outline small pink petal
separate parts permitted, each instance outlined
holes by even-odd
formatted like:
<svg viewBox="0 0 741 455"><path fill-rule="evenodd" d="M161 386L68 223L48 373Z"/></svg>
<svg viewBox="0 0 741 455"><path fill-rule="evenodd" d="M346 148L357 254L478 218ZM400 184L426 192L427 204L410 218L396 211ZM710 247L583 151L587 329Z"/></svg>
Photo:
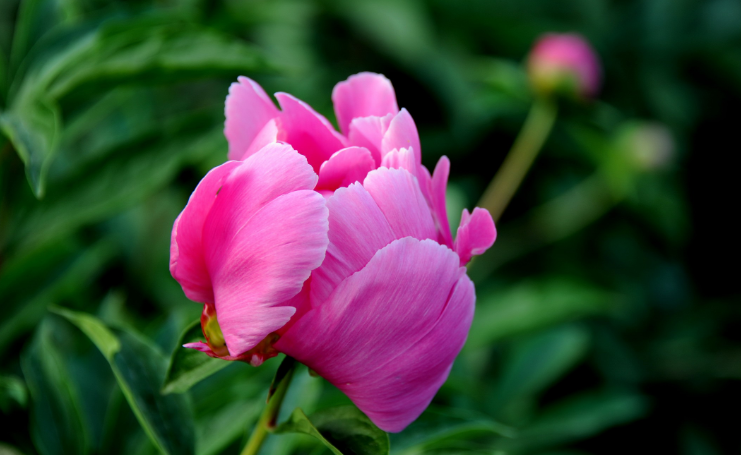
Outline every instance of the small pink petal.
<svg viewBox="0 0 741 455"><path fill-rule="evenodd" d="M387 130L384 135L382 140L381 153L382 157L392 150L405 148L414 150L417 165L421 165L421 146L417 129L413 119L406 109L402 108L396 116L391 121Z"/></svg>
<svg viewBox="0 0 741 455"><path fill-rule="evenodd" d="M213 292L209 275L203 254L202 244L203 240L202 235L204 223L216 199L221 186L235 168L239 167L241 163L236 161L230 161L213 169L203 178L191 195L186 206L175 221L171 236L170 261L169 269L174 279L180 283L186 296L190 299L201 303L213 301Z"/></svg>
<svg viewBox="0 0 741 455"><path fill-rule="evenodd" d="M457 232L455 243L455 250L458 254L461 260L461 265L467 264L473 255L478 255L483 254L486 250L492 246L496 239L497 233L493 219L487 210L476 207L471 215L465 208L463 212L460 225Z"/></svg>
<svg viewBox="0 0 741 455"><path fill-rule="evenodd" d="M446 378L454 359L464 344L472 318L475 298L472 284L459 264L459 259L455 253L433 241L404 238L393 242L376 253L366 267L344 280L325 303L306 314L275 344L275 348L307 365L348 395L373 422L386 431L399 432L421 414Z"/></svg>
<svg viewBox="0 0 741 455"><path fill-rule="evenodd" d="M328 190L335 190L341 187L345 187L357 181L363 181L367 174L376 167L373 158L367 148L353 146L337 151L326 161L321 166L319 173L319 179L316 188L317 191Z"/></svg>
<svg viewBox="0 0 741 455"><path fill-rule="evenodd" d="M278 123L278 140L289 144L301 154L305 156L317 174L322 163L330 158L333 153L345 147L345 140L343 136L336 132L331 124L321 115L316 112L307 104L289 94L283 93L274 94L282 108Z"/></svg>
<svg viewBox="0 0 741 455"><path fill-rule="evenodd" d="M338 83L334 88L332 95L335 111L340 129L345 134L349 134L349 125L354 118L373 116L382 117L389 113L395 114L399 111L393 87L390 81L382 75L368 72L363 72L352 76L345 81Z"/></svg>
<svg viewBox="0 0 741 455"><path fill-rule="evenodd" d="M243 160L252 155L271 143L277 142L279 133L277 122L277 118L269 120L255 137L251 144L240 159Z"/></svg>
<svg viewBox="0 0 741 455"><path fill-rule="evenodd" d="M245 158L245 153L267 122L278 116L279 112L275 105L262 88L255 81L240 75L238 82L231 84L225 105L225 113L226 119L224 133L229 143L229 160L240 160Z"/></svg>
<svg viewBox="0 0 741 455"><path fill-rule="evenodd" d="M393 149L384 156L381 166L390 169L404 169L416 176L418 167L415 161L416 157L412 149L400 149L402 150Z"/></svg>
<svg viewBox="0 0 741 455"><path fill-rule="evenodd" d="M367 148L371 153L377 165L381 164L381 152L382 142L384 135L388 129L391 121L394 117L394 114L389 114L383 117L372 116L353 119L349 125L348 142L351 145L361 146Z"/></svg>
<svg viewBox="0 0 741 455"><path fill-rule="evenodd" d="M430 195L432 204L433 214L438 231L440 234L439 242L453 248L453 241L448 220L446 206L446 196L447 184L450 168L450 160L445 156L441 157L436 166L430 184Z"/></svg>

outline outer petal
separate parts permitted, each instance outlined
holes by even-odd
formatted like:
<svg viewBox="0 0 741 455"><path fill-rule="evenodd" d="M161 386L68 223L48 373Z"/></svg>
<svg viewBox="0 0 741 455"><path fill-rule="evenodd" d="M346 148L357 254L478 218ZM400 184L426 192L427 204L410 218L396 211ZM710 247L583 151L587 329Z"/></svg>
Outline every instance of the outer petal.
<svg viewBox="0 0 741 455"><path fill-rule="evenodd" d="M467 264L473 255L479 255L484 253L487 249L491 247L496 239L497 233L493 219L487 210L476 207L471 215L465 208L463 212L460 225L458 228L455 244L455 250L458 254L461 261L461 266Z"/></svg>
<svg viewBox="0 0 741 455"><path fill-rule="evenodd" d="M270 120L278 116L279 112L275 105L262 88L254 81L244 76L240 76L237 83L232 84L229 89L229 93L226 99L225 112L226 119L224 132L229 144L229 160L240 160L245 158L245 153L257 135Z"/></svg>
<svg viewBox="0 0 741 455"><path fill-rule="evenodd" d="M231 161L213 169L203 178L189 198L187 205L175 221L171 236L170 261L170 271L172 275L181 285L185 294L189 299L200 302L213 302L213 294L211 282L206 265L202 241L202 234L205 221L217 197L217 194L223 183L236 167L241 166L239 162Z"/></svg>
<svg viewBox="0 0 741 455"><path fill-rule="evenodd" d="M383 430L395 432L401 431L425 409L447 376L454 359L464 344L472 318L475 298L472 284L460 267L457 254L433 241L405 238L396 241L379 251L364 269L346 279L322 306L312 310L295 324L275 345L276 349L301 361L342 390Z"/></svg>
<svg viewBox="0 0 741 455"><path fill-rule="evenodd" d="M381 150L381 156L384 156L393 149L412 148L415 154L417 164L421 166L421 147L418 132L415 124L411 116L406 109L402 108L400 112L393 118L389 125L388 129L383 136Z"/></svg>
<svg viewBox="0 0 741 455"><path fill-rule="evenodd" d="M382 158L381 151L383 137L388 129L392 119L394 118L394 114L389 114L383 117L372 116L353 119L349 126L348 143L352 145L361 146L367 148L372 154L377 165L381 163Z"/></svg>
<svg viewBox="0 0 741 455"><path fill-rule="evenodd" d="M446 195L447 183L450 167L450 162L446 156L442 156L438 162L433 173L430 184L429 195L434 218L440 235L439 242L453 248L453 241L448 220L446 206Z"/></svg>
<svg viewBox="0 0 741 455"><path fill-rule="evenodd" d="M312 270L320 265L324 257L327 245L327 211L324 198L314 191L302 190L280 196L262 208L242 226L224 249L206 258L213 281L216 310L229 353L235 357L254 347L268 335L284 326L296 311L295 307L280 304L298 294Z"/></svg>
<svg viewBox="0 0 741 455"><path fill-rule="evenodd" d="M373 116L382 117L389 113L395 114L399 111L393 87L390 81L383 75L367 72L364 72L351 76L345 81L338 83L334 88L332 95L335 111L340 129L344 134L348 134L350 122L355 118Z"/></svg>
<svg viewBox="0 0 741 455"><path fill-rule="evenodd" d="M345 139L335 131L331 124L322 116L315 111L307 104L291 95L284 93L275 93L283 111L280 115L278 125L279 129L278 140L289 143L300 153L306 157L309 163L314 169L318 173L322 163L330 158L333 153L345 147Z"/></svg>
<svg viewBox="0 0 741 455"><path fill-rule="evenodd" d="M367 148L359 147L349 147L334 153L327 161L322 164L319 173L319 180L316 187L316 191L329 190L333 191L341 187L345 187L357 181L363 181L367 174L376 167L374 160Z"/></svg>

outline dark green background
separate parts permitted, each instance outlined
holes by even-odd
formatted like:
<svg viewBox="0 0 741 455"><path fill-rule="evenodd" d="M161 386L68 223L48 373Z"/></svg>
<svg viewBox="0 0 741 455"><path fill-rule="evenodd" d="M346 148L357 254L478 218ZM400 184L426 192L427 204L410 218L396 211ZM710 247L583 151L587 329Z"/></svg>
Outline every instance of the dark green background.
<svg viewBox="0 0 741 455"><path fill-rule="evenodd" d="M0 419L0 440L23 453L157 453L128 405L106 359L76 327L46 309L52 304L96 315L128 343L116 361L124 376L132 352L147 352L156 385L181 331L199 315L199 305L189 302L167 271L171 225L204 172L225 160L227 148L223 135L223 102L229 85L240 73L254 78L269 92L291 92L334 121L330 97L333 84L360 70L384 73L393 82L400 106L408 108L420 129L424 163L431 169L443 153L453 161L448 203L457 212L475 204L509 149L532 101L522 63L533 41L544 31L578 31L590 40L603 62L604 84L598 99L591 103L561 102L559 119L542 153L499 224L498 244L470 268L477 285L477 315L468 343L429 412L405 432L391 437L392 453L677 453L691 455L738 453L741 359L738 274L739 230L733 216L738 213L738 107L741 101L741 2L734 0L526 0L198 1L0 0ZM237 453L246 431L260 411L277 359L256 370L244 364L232 364L172 401L180 423L167 434L194 428L196 454ZM656 121L668 127L675 145L670 161L659 170L631 167L621 140L635 121ZM299 370L284 415L300 404L307 413L347 400L329 385ZM322 447L308 437L272 436L263 453L321 453Z"/></svg>

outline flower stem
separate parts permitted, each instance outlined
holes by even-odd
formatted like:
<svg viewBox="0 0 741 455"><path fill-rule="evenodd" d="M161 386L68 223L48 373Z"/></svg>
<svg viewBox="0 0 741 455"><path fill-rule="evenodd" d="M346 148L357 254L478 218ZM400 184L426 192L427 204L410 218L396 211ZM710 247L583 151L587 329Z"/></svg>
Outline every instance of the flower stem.
<svg viewBox="0 0 741 455"><path fill-rule="evenodd" d="M480 207L488 209L494 220L498 221L538 154L551 130L557 115L557 108L555 102L549 99L541 97L536 99L521 130L505 160L488 187L477 205Z"/></svg>
<svg viewBox="0 0 741 455"><path fill-rule="evenodd" d="M241 455L254 455L258 454L267 436L268 432L275 428L277 422L279 411L293 376L297 362L292 357L286 357L279 367L275 378L268 395L267 404L253 430L247 443L241 453Z"/></svg>

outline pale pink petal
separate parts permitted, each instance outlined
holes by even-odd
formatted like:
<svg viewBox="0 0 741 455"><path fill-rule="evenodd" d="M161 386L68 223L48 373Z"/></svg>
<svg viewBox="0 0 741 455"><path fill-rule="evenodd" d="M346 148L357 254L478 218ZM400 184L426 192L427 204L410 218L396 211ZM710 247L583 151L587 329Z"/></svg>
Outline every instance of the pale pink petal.
<svg viewBox="0 0 741 455"><path fill-rule="evenodd" d="M349 125L348 144L365 147L370 151L374 158L376 165L380 165L382 157L381 152L382 142L384 135L388 129L392 119L394 118L394 114L389 114L383 117L373 116L353 119Z"/></svg>
<svg viewBox="0 0 741 455"><path fill-rule="evenodd" d="M379 427L387 431L398 432L414 420L427 406L447 376L453 361L463 345L472 319L475 299L472 284L459 264L459 259L455 253L433 241L405 238L396 241L377 252L365 268L344 280L325 303L306 314L275 344L275 348L307 365L348 395Z"/></svg>
<svg viewBox="0 0 741 455"><path fill-rule="evenodd" d="M327 211L324 198L314 191L300 190L279 196L263 207L238 229L225 247L207 256L207 263L213 282L216 312L230 355L237 356L254 347L268 335L284 326L296 311L295 307L280 304L298 294L311 272L321 264L327 247ZM208 222L216 221L209 218Z"/></svg>
<svg viewBox="0 0 741 455"><path fill-rule="evenodd" d="M363 185L373 198L392 228L397 239L402 237L411 236L418 239L437 239L437 233L430 209L422 193L417 180L412 174L403 169L388 169L382 167L368 174Z"/></svg>
<svg viewBox="0 0 741 455"><path fill-rule="evenodd" d="M171 236L170 261L170 271L175 280L179 282L188 298L195 301L203 303L213 301L213 293L203 251L202 238L203 226L221 187L223 183L235 168L239 167L241 163L236 161L230 161L211 170L201 181L191 195L186 206L176 220L174 224Z"/></svg>
<svg viewBox="0 0 741 455"><path fill-rule="evenodd" d="M404 148L400 150L393 149L384 156L381 166L391 169L404 169L410 172L411 174L416 176L418 168L413 150Z"/></svg>
<svg viewBox="0 0 741 455"><path fill-rule="evenodd" d="M325 301L330 294L344 279L363 268L379 249L383 248L397 238L385 217L373 198L363 186L357 183L345 188L340 188L326 201L329 212L329 244L324 262L312 273L311 294L312 307Z"/></svg>
<svg viewBox="0 0 741 455"><path fill-rule="evenodd" d="M458 254L461 261L461 266L467 264L473 255L479 255L484 253L487 249L491 247L496 239L497 233L493 219L487 210L476 207L470 216L468 211L464 209L459 227L458 228L455 243L455 250Z"/></svg>
<svg viewBox="0 0 741 455"><path fill-rule="evenodd" d="M335 152L327 161L322 164L319 173L319 179L316 188L317 191L328 190L335 190L341 187L345 187L353 183L358 181L362 182L368 173L376 167L373 159L367 148L353 146Z"/></svg>
<svg viewBox="0 0 741 455"><path fill-rule="evenodd" d="M350 122L355 118L373 116L382 117L389 113L395 114L399 111L393 87L390 81L383 75L367 72L363 72L349 77L346 81L342 81L335 86L332 95L333 103L341 133L348 134Z"/></svg>
<svg viewBox="0 0 741 455"><path fill-rule="evenodd" d="M430 193L429 195L431 199L433 216L439 233L440 233L439 242L453 248L453 241L448 220L446 206L446 195L447 183L450 167L450 160L445 156L441 157L436 166L430 184Z"/></svg>
<svg viewBox="0 0 741 455"><path fill-rule="evenodd" d="M276 117L267 122L260 132L256 136L246 151L240 159L243 160L252 155L271 143L277 142L279 133Z"/></svg>
<svg viewBox="0 0 741 455"><path fill-rule="evenodd" d="M418 132L415 124L411 116L406 109L402 108L400 112L392 119L387 130L384 135L382 140L381 153L382 158L387 153L394 149L410 148L414 151L416 158L416 164L421 165L421 149Z"/></svg>
<svg viewBox="0 0 741 455"><path fill-rule="evenodd" d="M307 104L289 94L276 92L275 96L280 104L282 109L278 124L279 133L278 140L288 143L301 154L305 156L317 174L322 163L330 158L333 153L345 147L345 140L343 136L336 132L331 124L321 115L316 112Z"/></svg>
<svg viewBox="0 0 741 455"><path fill-rule="evenodd" d="M275 105L262 88L255 81L240 75L238 82L231 84L225 105L225 113L226 119L224 133L229 143L229 160L241 160L257 135L270 120L278 116L279 112Z"/></svg>

